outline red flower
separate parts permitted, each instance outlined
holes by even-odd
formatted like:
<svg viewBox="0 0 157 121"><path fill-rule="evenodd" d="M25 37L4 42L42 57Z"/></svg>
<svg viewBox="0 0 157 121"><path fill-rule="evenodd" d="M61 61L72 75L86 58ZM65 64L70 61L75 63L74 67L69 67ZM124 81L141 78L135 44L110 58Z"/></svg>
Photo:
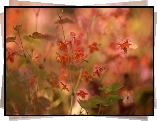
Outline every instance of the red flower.
<svg viewBox="0 0 157 121"><path fill-rule="evenodd" d="M130 48L136 49L138 46L131 41L132 40L127 39L121 43L116 44L118 45L118 49L121 48L119 49L124 50L125 53L127 53L127 49Z"/></svg>
<svg viewBox="0 0 157 121"><path fill-rule="evenodd" d="M9 50L8 50L6 54L6 60L8 61L9 60L12 64L14 61L14 56L19 53L17 51Z"/></svg>
<svg viewBox="0 0 157 121"><path fill-rule="evenodd" d="M60 82L62 86L61 92L62 90L66 90L68 91L70 90L66 87L68 86L66 85L61 82Z"/></svg>
<svg viewBox="0 0 157 121"><path fill-rule="evenodd" d="M41 53L37 53L34 49L32 57L32 61L35 62L39 64L40 62L39 61L39 57L41 57Z"/></svg>
<svg viewBox="0 0 157 121"><path fill-rule="evenodd" d="M65 53L62 57L59 53L56 52L56 53L58 56L56 58L57 62L59 62L63 65L61 66L65 66L67 64L71 62L71 58Z"/></svg>
<svg viewBox="0 0 157 121"><path fill-rule="evenodd" d="M64 71L66 70L62 68L60 71L61 72L59 76L58 77L59 80L62 81L66 82L67 80L70 76L70 72Z"/></svg>
<svg viewBox="0 0 157 121"><path fill-rule="evenodd" d="M83 49L78 48L78 50L77 48L74 52L73 50L73 56L75 61L78 60L80 60L83 56L84 58L84 53Z"/></svg>
<svg viewBox="0 0 157 121"><path fill-rule="evenodd" d="M84 90L79 90L79 92L75 94L78 96L79 96L84 99L86 95L87 95L89 94L83 91Z"/></svg>
<svg viewBox="0 0 157 121"><path fill-rule="evenodd" d="M36 81L36 77L38 76L33 76L30 80L30 87L32 87L32 86Z"/></svg>
<svg viewBox="0 0 157 121"><path fill-rule="evenodd" d="M99 47L98 49L97 44L96 42L93 42L91 46L90 44L88 47L91 54L92 53L95 51L99 51Z"/></svg>
<svg viewBox="0 0 157 121"><path fill-rule="evenodd" d="M57 45L59 46L60 50L67 51L67 44L66 44L61 41L59 41Z"/></svg>
<svg viewBox="0 0 157 121"><path fill-rule="evenodd" d="M89 74L87 69L83 70L82 78L85 80L83 81L87 83L92 79L92 75Z"/></svg>
<svg viewBox="0 0 157 121"><path fill-rule="evenodd" d="M103 70L107 69L106 68L102 66L95 65L94 68L93 76L97 75L100 79L102 75L103 74L101 74Z"/></svg>

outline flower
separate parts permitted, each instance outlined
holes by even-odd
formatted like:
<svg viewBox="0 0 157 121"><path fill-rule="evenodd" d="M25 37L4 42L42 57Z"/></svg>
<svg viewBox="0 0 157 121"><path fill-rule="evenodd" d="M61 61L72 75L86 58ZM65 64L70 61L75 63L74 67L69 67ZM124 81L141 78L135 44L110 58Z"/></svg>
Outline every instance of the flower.
<svg viewBox="0 0 157 121"><path fill-rule="evenodd" d="M122 93L123 101L124 105L128 105L133 103L134 101L134 97L131 91L126 91Z"/></svg>
<svg viewBox="0 0 157 121"><path fill-rule="evenodd" d="M65 53L62 57L59 53L56 52L57 55L56 60L56 61L61 63L62 65L63 66L64 66L69 63L71 62L71 58Z"/></svg>
<svg viewBox="0 0 157 121"><path fill-rule="evenodd" d="M68 91L70 90L66 87L68 86L66 85L61 82L60 82L62 86L61 92L62 90L66 90Z"/></svg>
<svg viewBox="0 0 157 121"><path fill-rule="evenodd" d="M38 76L33 76L30 80L30 87L32 87L32 86L36 81L36 77Z"/></svg>
<svg viewBox="0 0 157 121"><path fill-rule="evenodd" d="M88 47L91 54L92 53L95 51L99 51L99 47L98 49L97 44L96 42L93 42L91 46L90 44Z"/></svg>
<svg viewBox="0 0 157 121"><path fill-rule="evenodd" d="M116 44L118 45L118 49L121 48L119 49L124 50L125 53L127 53L127 49L130 48L136 49L138 46L131 41L132 40L127 39L121 43Z"/></svg>
<svg viewBox="0 0 157 121"><path fill-rule="evenodd" d="M84 69L83 71L82 78L85 80L83 81L87 83L92 79L92 75L89 74L87 69Z"/></svg>
<svg viewBox="0 0 157 121"><path fill-rule="evenodd" d="M12 64L14 61L14 56L19 53L17 51L9 50L6 52L6 60L8 61L9 60Z"/></svg>
<svg viewBox="0 0 157 121"><path fill-rule="evenodd" d="M79 92L75 94L78 96L79 96L84 99L86 95L87 95L89 94L83 91L84 90L79 90Z"/></svg>
<svg viewBox="0 0 157 121"><path fill-rule="evenodd" d="M94 68L93 76L97 75L100 79L102 75L103 74L101 74L103 70L107 69L106 68L102 66L95 65Z"/></svg>
<svg viewBox="0 0 157 121"><path fill-rule="evenodd" d="M41 53L37 53L34 49L32 57L32 61L35 62L39 64L40 62L39 61L39 57L41 57Z"/></svg>
<svg viewBox="0 0 157 121"><path fill-rule="evenodd" d="M60 50L67 51L67 44L66 44L61 41L59 41L57 45L59 46Z"/></svg>
<svg viewBox="0 0 157 121"><path fill-rule="evenodd" d="M69 43L70 48L71 48L73 47L71 46L76 47L81 44L82 40L82 39L81 35L77 35L76 37L76 34L74 32L70 32L70 35L68 35L66 41L68 45Z"/></svg>
<svg viewBox="0 0 157 121"><path fill-rule="evenodd" d="M59 76L58 77L59 80L62 81L66 82L70 75L70 72L64 71L66 70L62 68L60 71L61 72Z"/></svg>
<svg viewBox="0 0 157 121"><path fill-rule="evenodd" d="M73 56L75 61L79 59L79 58L84 56L84 53L83 49L78 49L80 48L76 49L73 53Z"/></svg>

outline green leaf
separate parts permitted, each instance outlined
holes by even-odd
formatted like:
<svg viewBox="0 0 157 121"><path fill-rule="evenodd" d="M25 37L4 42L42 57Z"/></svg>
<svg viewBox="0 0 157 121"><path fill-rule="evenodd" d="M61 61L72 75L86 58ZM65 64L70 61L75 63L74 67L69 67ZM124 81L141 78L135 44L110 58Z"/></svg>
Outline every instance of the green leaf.
<svg viewBox="0 0 157 121"><path fill-rule="evenodd" d="M90 108L88 104L87 100L78 100L78 102L82 108L86 109L87 110Z"/></svg>
<svg viewBox="0 0 157 121"><path fill-rule="evenodd" d="M90 108L98 108L97 104L93 103L94 102L89 102L88 104Z"/></svg>
<svg viewBox="0 0 157 121"><path fill-rule="evenodd" d="M24 36L24 39L29 42L34 42L32 43L36 42L40 42L40 39L34 39L30 37L26 36Z"/></svg>
<svg viewBox="0 0 157 121"><path fill-rule="evenodd" d="M119 95L117 94L116 94L112 95L109 95L107 98L107 100L118 100L123 98Z"/></svg>
<svg viewBox="0 0 157 121"><path fill-rule="evenodd" d="M6 40L6 42L14 42L16 40L16 36L14 37L8 37Z"/></svg>
<svg viewBox="0 0 157 121"><path fill-rule="evenodd" d="M59 20L55 22L55 24L59 24L72 23L70 24L75 23L73 21L68 18L64 18L64 19Z"/></svg>
<svg viewBox="0 0 157 121"><path fill-rule="evenodd" d="M105 91L106 92L110 92L118 90L123 87L120 83L116 82L112 84L111 85L100 88L98 89Z"/></svg>
<svg viewBox="0 0 157 121"><path fill-rule="evenodd" d="M96 95L97 96L91 96L93 97L89 98L89 101L93 103L98 104L104 103L105 99L104 101L104 98L100 97Z"/></svg>

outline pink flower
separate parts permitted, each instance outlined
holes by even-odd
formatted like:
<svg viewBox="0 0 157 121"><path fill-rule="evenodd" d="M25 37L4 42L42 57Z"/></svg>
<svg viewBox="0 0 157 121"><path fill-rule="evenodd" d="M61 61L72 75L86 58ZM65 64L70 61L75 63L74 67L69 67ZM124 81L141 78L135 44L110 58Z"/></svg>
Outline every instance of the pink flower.
<svg viewBox="0 0 157 121"><path fill-rule="evenodd" d="M95 51L99 51L99 47L98 49L97 44L96 42L93 42L91 46L90 44L88 47L91 54L92 53Z"/></svg>
<svg viewBox="0 0 157 121"><path fill-rule="evenodd" d="M100 78L102 77L102 74L101 74L103 70L107 69L106 68L102 66L95 65L94 68L93 76L97 75L99 79Z"/></svg>
<svg viewBox="0 0 157 121"><path fill-rule="evenodd" d="M32 61L38 63L39 65L40 61L39 60L41 56L41 53L37 53L34 49L32 57Z"/></svg>

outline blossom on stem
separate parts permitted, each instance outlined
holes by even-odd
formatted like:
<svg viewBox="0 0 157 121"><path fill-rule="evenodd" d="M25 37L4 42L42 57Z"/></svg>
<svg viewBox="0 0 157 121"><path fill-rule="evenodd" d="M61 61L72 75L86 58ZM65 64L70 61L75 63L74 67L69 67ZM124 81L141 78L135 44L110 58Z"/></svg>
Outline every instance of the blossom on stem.
<svg viewBox="0 0 157 121"><path fill-rule="evenodd" d="M14 56L19 53L17 51L9 50L6 52L6 60L8 61L9 60L12 64L14 61Z"/></svg>
<svg viewBox="0 0 157 121"><path fill-rule="evenodd" d="M99 47L98 49L97 44L96 42L93 42L92 45L90 45L88 46L90 54L91 53L93 53L95 51L99 51Z"/></svg>
<svg viewBox="0 0 157 121"><path fill-rule="evenodd" d="M62 86L61 92L63 90L67 90L69 93L69 89L67 88L67 84L66 86L63 82L60 82Z"/></svg>
<svg viewBox="0 0 157 121"><path fill-rule="evenodd" d="M56 45L58 45L60 50L67 51L67 44L63 43L62 41L58 41L58 44Z"/></svg>
<svg viewBox="0 0 157 121"><path fill-rule="evenodd" d="M84 69L82 74L82 78L83 78L85 83L88 83L91 79L92 81L92 75L89 74L87 69Z"/></svg>
<svg viewBox="0 0 157 121"><path fill-rule="evenodd" d="M130 48L136 49L138 46L131 41L132 40L127 39L121 43L116 44L118 45L118 49L124 50L125 53L127 53L127 49Z"/></svg>
<svg viewBox="0 0 157 121"><path fill-rule="evenodd" d="M81 44L82 40L82 37L79 35L75 36L77 35L73 32L70 32L70 35L68 35L66 40L67 44L69 44L71 50L72 46L75 47L76 47Z"/></svg>
<svg viewBox="0 0 157 121"><path fill-rule="evenodd" d="M106 67L95 65L94 68L93 76L97 75L99 79L100 78L102 77L102 74L101 74L104 69L105 71Z"/></svg>
<svg viewBox="0 0 157 121"><path fill-rule="evenodd" d="M57 55L56 60L56 61L61 63L62 66L66 66L65 65L71 62L71 58L65 53L62 57L59 53L56 52Z"/></svg>
<svg viewBox="0 0 157 121"><path fill-rule="evenodd" d="M86 95L87 95L89 94L83 91L84 90L79 90L79 92L75 94L78 96L79 96L84 99Z"/></svg>
<svg viewBox="0 0 157 121"><path fill-rule="evenodd" d="M32 61L38 63L39 64L40 63L39 58L41 57L41 53L37 53L34 49L32 57Z"/></svg>

